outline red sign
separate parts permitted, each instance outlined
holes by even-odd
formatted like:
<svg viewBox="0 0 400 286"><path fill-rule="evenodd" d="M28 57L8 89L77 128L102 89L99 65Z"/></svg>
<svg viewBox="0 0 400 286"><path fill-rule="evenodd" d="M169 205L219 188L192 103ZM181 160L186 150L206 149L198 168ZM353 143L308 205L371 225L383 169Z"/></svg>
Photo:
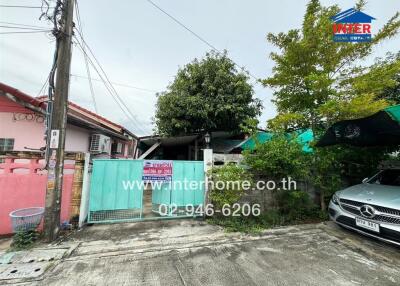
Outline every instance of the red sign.
<svg viewBox="0 0 400 286"><path fill-rule="evenodd" d="M173 161L167 160L144 160L143 167L143 173L142 180L145 181L163 181L168 182L172 180L173 166Z"/></svg>

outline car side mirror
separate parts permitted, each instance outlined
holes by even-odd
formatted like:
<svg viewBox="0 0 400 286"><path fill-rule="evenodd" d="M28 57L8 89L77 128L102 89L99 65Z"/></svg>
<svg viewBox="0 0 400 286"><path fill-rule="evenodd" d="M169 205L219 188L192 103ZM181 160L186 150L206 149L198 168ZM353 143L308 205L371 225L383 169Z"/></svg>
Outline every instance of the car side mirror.
<svg viewBox="0 0 400 286"><path fill-rule="evenodd" d="M364 178L362 181L362 183L368 183L366 182L370 179L368 178Z"/></svg>

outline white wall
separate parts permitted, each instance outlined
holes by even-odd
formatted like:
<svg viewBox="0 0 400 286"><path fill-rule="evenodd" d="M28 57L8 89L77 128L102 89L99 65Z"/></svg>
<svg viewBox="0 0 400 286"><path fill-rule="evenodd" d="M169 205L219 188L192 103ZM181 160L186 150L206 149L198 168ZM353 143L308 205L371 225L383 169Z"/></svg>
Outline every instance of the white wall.
<svg viewBox="0 0 400 286"><path fill-rule="evenodd" d="M66 136L65 147L66 151L81 152L88 152L90 137L90 131L83 128L78 127L68 124L67 127L67 132Z"/></svg>

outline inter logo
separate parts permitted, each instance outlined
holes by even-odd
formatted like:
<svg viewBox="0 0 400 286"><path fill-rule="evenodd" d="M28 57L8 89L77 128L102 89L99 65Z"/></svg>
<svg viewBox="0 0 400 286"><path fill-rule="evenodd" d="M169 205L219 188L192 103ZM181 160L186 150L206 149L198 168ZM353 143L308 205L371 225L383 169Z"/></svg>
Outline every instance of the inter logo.
<svg viewBox="0 0 400 286"><path fill-rule="evenodd" d="M375 18L353 8L352 8L339 13L330 19L334 21L333 26L333 40L336 42L366 42L371 41L372 37L371 27L371 23Z"/></svg>

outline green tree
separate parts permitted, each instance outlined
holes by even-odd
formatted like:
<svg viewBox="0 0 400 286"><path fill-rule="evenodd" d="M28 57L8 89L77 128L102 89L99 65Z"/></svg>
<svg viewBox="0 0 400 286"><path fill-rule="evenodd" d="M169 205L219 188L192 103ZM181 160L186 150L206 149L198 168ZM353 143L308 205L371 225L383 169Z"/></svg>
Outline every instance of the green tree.
<svg viewBox="0 0 400 286"><path fill-rule="evenodd" d="M302 127L310 127L315 130L322 126L326 126L336 120L370 115L389 104L384 100L377 100L378 96L377 91L383 88L376 78L372 79L375 84L365 85L365 77L361 77L371 68L357 65L359 61L364 59L371 54L373 47L385 40L394 36L398 33L400 26L399 12L395 14L373 38L372 42L356 43L336 42L332 41L332 24L330 17L341 11L338 6L323 7L318 0L311 0L308 5L301 29L293 29L286 33L268 34L267 38L270 43L279 48L279 52L271 52L271 57L275 62L272 76L264 80L264 84L274 89L274 98L279 114L279 123L284 125L290 123L289 125L297 128ZM362 10L364 6L364 1L359 1L355 8ZM342 114L338 112L332 114L333 118L329 117L332 110L343 110ZM350 80L355 74L360 75L354 80ZM269 124L276 127L273 119ZM295 117L298 121L292 121ZM367 77L374 75L370 73Z"/></svg>
<svg viewBox="0 0 400 286"><path fill-rule="evenodd" d="M346 92L346 96L339 96L331 99L319 108L321 115L326 117L328 124L341 120L346 119L360 118L375 112L391 104L400 104L400 52L396 54L388 53L384 59L377 58L373 65L364 68L356 67L350 70L353 72L349 75L345 74L339 83Z"/></svg>
<svg viewBox="0 0 400 286"><path fill-rule="evenodd" d="M278 116L267 123L270 129L281 131L302 128L311 128L316 136L320 134L333 123L340 120L364 117L372 114L391 104L396 98L397 61L393 58L388 58L371 66L364 66L360 65L365 58L369 56L376 45L398 34L400 27L400 16L398 12L374 35L371 42L356 43L334 42L332 38L332 24L330 17L341 11L337 5L323 7L318 0L311 0L308 4L301 29L292 29L286 33L268 34L267 38L270 43L277 47L279 51L271 53L271 57L275 62L272 76L263 81L265 85L274 89L274 102L277 106ZM310 159L313 173L311 179L320 192L320 198L321 208L325 208L326 197L338 188L338 180L346 173L345 163L356 165L360 168L373 168L386 151L382 149L370 149L361 151L354 148L333 147L314 151ZM365 7L365 1L359 1L356 5L356 9L361 10ZM373 162L366 158L374 158Z"/></svg>
<svg viewBox="0 0 400 286"><path fill-rule="evenodd" d="M385 99L391 103L396 104L400 104L400 51L396 54L389 53L387 57L383 60L378 60L372 69L373 74L376 73L375 79L379 78L379 82L382 82L382 78L386 84L385 83L380 91L379 89L379 98Z"/></svg>
<svg viewBox="0 0 400 286"><path fill-rule="evenodd" d="M207 54L201 61L196 59L179 70L174 80L169 86L166 91L158 95L155 118L156 130L159 134L170 136L190 133L216 130L235 131L240 131L249 119L253 118L260 114L262 103L253 97L254 93L252 86L248 83L249 77L244 73L237 70L233 61L229 59L226 53L222 54L212 52Z"/></svg>
<svg viewBox="0 0 400 286"><path fill-rule="evenodd" d="M385 89L381 96L382 97L395 104L400 104L400 71L395 77L394 75L394 79L396 82L393 86Z"/></svg>

